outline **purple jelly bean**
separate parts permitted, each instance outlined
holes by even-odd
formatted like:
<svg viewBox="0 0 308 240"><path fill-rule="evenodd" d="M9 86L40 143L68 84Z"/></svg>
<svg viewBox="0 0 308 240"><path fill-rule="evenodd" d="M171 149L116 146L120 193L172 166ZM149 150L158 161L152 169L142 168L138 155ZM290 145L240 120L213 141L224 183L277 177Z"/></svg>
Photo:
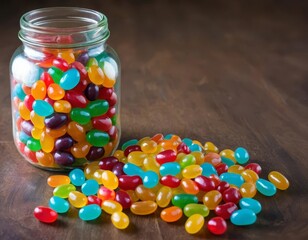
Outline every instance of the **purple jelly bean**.
<svg viewBox="0 0 308 240"><path fill-rule="evenodd" d="M57 164L62 165L72 165L70 164L74 163L75 159L72 154L71 154L67 152L56 151L54 154L54 159Z"/></svg>
<svg viewBox="0 0 308 240"><path fill-rule="evenodd" d="M69 148L73 146L74 142L74 140L72 138L68 136L66 136L58 138L55 142L55 149L59 151L61 151Z"/></svg>
<svg viewBox="0 0 308 240"><path fill-rule="evenodd" d="M87 97L88 100L93 101L97 99L99 94L99 87L96 85L92 83L89 83L86 88L84 92L86 97Z"/></svg>
<svg viewBox="0 0 308 240"><path fill-rule="evenodd" d="M33 128L33 123L32 125L31 121L23 121L21 124L21 128L23 132L27 134L28 136L32 136L31 132Z"/></svg>
<svg viewBox="0 0 308 240"><path fill-rule="evenodd" d="M87 52L86 52L79 54L79 55L76 60L77 61L83 64L84 65L86 65L90 57L89 56Z"/></svg>
<svg viewBox="0 0 308 240"><path fill-rule="evenodd" d="M118 177L122 175L126 175L125 174L123 170L123 168L125 164L123 162L120 162L116 163L112 169L112 172Z"/></svg>
<svg viewBox="0 0 308 240"><path fill-rule="evenodd" d="M55 113L45 118L44 122L47 128L54 129L55 129L59 128L63 126L67 123L68 119L67 115L63 113Z"/></svg>
<svg viewBox="0 0 308 240"><path fill-rule="evenodd" d="M92 146L89 151L87 155L86 156L87 160L92 161L97 160L102 157L103 157L103 156L105 152L104 148L100 147L96 147Z"/></svg>

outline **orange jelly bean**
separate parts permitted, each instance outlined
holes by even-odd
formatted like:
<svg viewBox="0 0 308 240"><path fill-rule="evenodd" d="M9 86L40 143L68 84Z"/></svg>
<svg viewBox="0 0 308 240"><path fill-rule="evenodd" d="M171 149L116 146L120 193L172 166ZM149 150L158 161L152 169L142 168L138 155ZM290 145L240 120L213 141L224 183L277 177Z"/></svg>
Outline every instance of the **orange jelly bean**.
<svg viewBox="0 0 308 240"><path fill-rule="evenodd" d="M46 86L44 81L40 80L36 82L35 82L32 87L31 90L31 94L34 98L35 99L39 99L41 100L45 98L46 94Z"/></svg>
<svg viewBox="0 0 308 240"><path fill-rule="evenodd" d="M65 95L65 90L60 87L61 86L55 83L51 83L53 84L50 84L47 90L48 97L54 100L58 100L62 99Z"/></svg>
<svg viewBox="0 0 308 240"><path fill-rule="evenodd" d="M70 178L68 176L64 175L54 175L50 176L47 180L47 184L50 186L55 188L56 187L62 185L71 183L70 182Z"/></svg>
<svg viewBox="0 0 308 240"><path fill-rule="evenodd" d="M222 195L219 191L215 190L214 190L207 192L203 197L203 201L204 205L206 205L210 210L214 210L222 200Z"/></svg>
<svg viewBox="0 0 308 240"><path fill-rule="evenodd" d="M179 220L182 217L183 213L182 209L178 207L174 206L171 207L167 208L166 208L162 211L160 215L162 220L166 222L175 222Z"/></svg>
<svg viewBox="0 0 308 240"><path fill-rule="evenodd" d="M275 185L276 187L277 188L281 190L286 190L289 186L289 182L287 178L284 175L277 171L273 171L269 173L268 177L269 181Z"/></svg>

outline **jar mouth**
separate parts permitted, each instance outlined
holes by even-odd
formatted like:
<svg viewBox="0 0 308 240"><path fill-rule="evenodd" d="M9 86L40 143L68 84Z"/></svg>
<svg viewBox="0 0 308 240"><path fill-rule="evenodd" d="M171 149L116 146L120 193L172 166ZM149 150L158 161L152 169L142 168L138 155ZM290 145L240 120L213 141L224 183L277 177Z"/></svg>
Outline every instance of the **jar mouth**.
<svg viewBox="0 0 308 240"><path fill-rule="evenodd" d="M107 40L110 34L108 27L107 17L103 14L97 11L89 9L74 7L54 7L50 8L44 8L38 9L25 13L20 20L20 26L21 28L18 35L22 42L29 45L51 48L69 48L84 47L99 44Z"/></svg>

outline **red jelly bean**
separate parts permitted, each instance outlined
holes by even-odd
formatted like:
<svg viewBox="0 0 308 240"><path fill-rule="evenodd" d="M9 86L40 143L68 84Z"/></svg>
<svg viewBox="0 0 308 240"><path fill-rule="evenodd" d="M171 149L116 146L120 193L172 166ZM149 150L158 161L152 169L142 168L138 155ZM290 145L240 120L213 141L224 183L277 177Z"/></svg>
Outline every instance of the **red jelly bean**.
<svg viewBox="0 0 308 240"><path fill-rule="evenodd" d="M119 138L118 137L118 130L116 126L112 126L107 133L109 134L111 140Z"/></svg>
<svg viewBox="0 0 308 240"><path fill-rule="evenodd" d="M97 196L91 195L87 197L88 201L87 205L93 204L97 204L97 205L101 206L102 202L102 199L98 198Z"/></svg>
<svg viewBox="0 0 308 240"><path fill-rule="evenodd" d="M109 131L112 126L112 122L110 118L108 117L100 117L102 116L98 117L92 118L92 123L94 128L105 132Z"/></svg>
<svg viewBox="0 0 308 240"><path fill-rule="evenodd" d="M225 182L226 181L221 181L217 187L216 190L217 190L221 193L223 193L225 190L230 188L230 187L229 183Z"/></svg>
<svg viewBox="0 0 308 240"><path fill-rule="evenodd" d="M191 152L188 146L183 142L181 142L177 147L177 153L182 153L189 154Z"/></svg>
<svg viewBox="0 0 308 240"><path fill-rule="evenodd" d="M157 134L156 134L150 139L156 142L157 143L159 143L164 140L164 138L163 134L159 133Z"/></svg>
<svg viewBox="0 0 308 240"><path fill-rule="evenodd" d="M257 173L258 175L261 174L262 169L260 165L256 163L250 163L244 167L246 168L244 169L249 169Z"/></svg>
<svg viewBox="0 0 308 240"><path fill-rule="evenodd" d="M84 80L85 79L87 79L88 75L87 76L87 71L83 64L79 62L76 61L72 63L71 62L70 67L73 68L77 69L80 75L80 78Z"/></svg>
<svg viewBox="0 0 308 240"><path fill-rule="evenodd" d="M223 173L227 172L228 170L228 165L227 165L224 163L219 163L219 164L215 166L215 168L218 174L221 175Z"/></svg>
<svg viewBox="0 0 308 240"><path fill-rule="evenodd" d="M70 102L71 106L74 108L84 108L86 107L88 102L85 96L82 94L76 91L72 90L68 91L66 91L66 95L65 95L64 99Z"/></svg>
<svg viewBox="0 0 308 240"><path fill-rule="evenodd" d="M130 153L136 151L141 151L141 147L138 145L133 145L129 146L125 149L124 154L126 158L129 154Z"/></svg>
<svg viewBox="0 0 308 240"><path fill-rule="evenodd" d="M207 177L203 176L199 176L194 179L194 180L198 186L201 191L203 191L207 192L215 189L215 185L214 181Z"/></svg>
<svg viewBox="0 0 308 240"><path fill-rule="evenodd" d="M231 187L230 188L225 190L222 195L223 199L226 203L228 202L232 202L236 204L238 203L241 198L241 194L239 190L235 188Z"/></svg>
<svg viewBox="0 0 308 240"><path fill-rule="evenodd" d="M234 211L236 211L238 208L236 204L232 202L230 202L220 205L218 205L215 209L215 211L216 215L222 217L224 219L229 219Z"/></svg>
<svg viewBox="0 0 308 240"><path fill-rule="evenodd" d="M118 177L119 184L119 188L120 188L124 190L135 190L137 186L138 186L142 184L142 179L138 176L133 176L123 175Z"/></svg>
<svg viewBox="0 0 308 240"><path fill-rule="evenodd" d="M221 235L225 233L227 229L227 224L225 220L223 218L219 217L215 217L211 219L210 219L207 226L210 232L216 235Z"/></svg>
<svg viewBox="0 0 308 240"><path fill-rule="evenodd" d="M100 169L106 170L110 170L111 171L115 165L115 164L119 162L120 161L116 158L111 156L112 157L108 157L102 158L100 162L99 161L99 165Z"/></svg>
<svg viewBox="0 0 308 240"><path fill-rule="evenodd" d="M24 100L24 103L26 107L27 107L29 111L32 111L33 108L32 107L33 103L35 100L33 96L31 95L27 95Z"/></svg>
<svg viewBox="0 0 308 240"><path fill-rule="evenodd" d="M167 186L171 188L176 188L181 184L181 180L174 176L170 175L165 175L167 176L163 176L160 180L160 183L163 185Z"/></svg>
<svg viewBox="0 0 308 240"><path fill-rule="evenodd" d="M43 80L46 86L47 89L49 85L55 82L53 80L52 78L48 72L43 72L41 75L40 79Z"/></svg>
<svg viewBox="0 0 308 240"><path fill-rule="evenodd" d="M107 88L103 87L99 89L99 97L100 99L104 99L106 100L110 99L110 98L113 93L113 89L111 88Z"/></svg>
<svg viewBox="0 0 308 240"><path fill-rule="evenodd" d="M53 65L58 68L62 70L63 71L67 71L69 67L68 63L63 59L61 58L55 58L53 61Z"/></svg>
<svg viewBox="0 0 308 240"><path fill-rule="evenodd" d="M113 92L110 97L111 98L107 99L108 102L110 107L114 106L117 102L117 96L115 92Z"/></svg>
<svg viewBox="0 0 308 240"><path fill-rule="evenodd" d="M174 162L176 159L176 152L172 150L167 150L163 151L156 155L156 160L159 164L163 165L162 164L169 162Z"/></svg>
<svg viewBox="0 0 308 240"><path fill-rule="evenodd" d="M78 92L82 92L85 91L86 87L87 87L88 83L87 79L81 79L77 85L74 89L74 90Z"/></svg>
<svg viewBox="0 0 308 240"><path fill-rule="evenodd" d="M125 209L130 208L130 207L132 203L132 201L128 193L122 190L120 190L116 192L115 200L122 205L123 209Z"/></svg>
<svg viewBox="0 0 308 240"><path fill-rule="evenodd" d="M123 168L125 164L123 162L120 162L116 163L112 169L112 172L118 177L122 175L126 175L125 174L123 170Z"/></svg>
<svg viewBox="0 0 308 240"><path fill-rule="evenodd" d="M208 177L214 182L215 188L216 189L220 183L221 182L219 177L217 175L213 174L212 174Z"/></svg>
<svg viewBox="0 0 308 240"><path fill-rule="evenodd" d="M39 206L34 209L34 214L35 218L36 218L40 221L46 223L52 223L56 221L58 216L57 212L48 207L40 206Z"/></svg>
<svg viewBox="0 0 308 240"><path fill-rule="evenodd" d="M110 107L105 115L110 118L114 116L116 113L116 108L115 107L111 107L111 109Z"/></svg>
<svg viewBox="0 0 308 240"><path fill-rule="evenodd" d="M25 145L24 152L25 156L31 160L32 162L37 163L38 161L36 157L36 153L32 151L26 146Z"/></svg>
<svg viewBox="0 0 308 240"><path fill-rule="evenodd" d="M43 100L48 103L52 106L54 105L55 101L56 100L53 100L50 98L47 97Z"/></svg>
<svg viewBox="0 0 308 240"><path fill-rule="evenodd" d="M97 194L98 198L102 199L102 201L109 200L114 200L115 198L115 194L114 190L109 189L103 186L102 185L99 189Z"/></svg>

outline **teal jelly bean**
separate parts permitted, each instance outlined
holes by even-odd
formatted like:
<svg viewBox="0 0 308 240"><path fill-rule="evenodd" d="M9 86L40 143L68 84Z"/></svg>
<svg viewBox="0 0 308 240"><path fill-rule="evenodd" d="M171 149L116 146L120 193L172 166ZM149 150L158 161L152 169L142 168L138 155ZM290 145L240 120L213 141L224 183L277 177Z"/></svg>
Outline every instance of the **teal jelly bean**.
<svg viewBox="0 0 308 240"><path fill-rule="evenodd" d="M202 147L200 145L196 144L193 144L189 146L190 151L193 152L202 152Z"/></svg>
<svg viewBox="0 0 308 240"><path fill-rule="evenodd" d="M208 177L213 174L215 175L219 175L218 174L215 168L212 164L206 162L206 163L201 164L200 166L202 169L202 175Z"/></svg>
<svg viewBox="0 0 308 240"><path fill-rule="evenodd" d="M22 86L21 84L16 84L15 88L14 89L14 95L16 94L17 97L22 101L24 101L24 99L26 96L25 92L23 91Z"/></svg>
<svg viewBox="0 0 308 240"><path fill-rule="evenodd" d="M234 153L234 156L237 162L241 164L246 164L244 163L248 162L249 158L249 154L247 150L244 148L240 147L236 149Z"/></svg>
<svg viewBox="0 0 308 240"><path fill-rule="evenodd" d="M80 186L84 184L85 182L85 177L84 172L80 169L76 169L72 170L69 174L69 177L71 181L72 184L76 186Z"/></svg>
<svg viewBox="0 0 308 240"><path fill-rule="evenodd" d="M126 163L123 168L124 173L130 176L132 176L136 175L142 177L144 173L144 171L139 167L131 163Z"/></svg>
<svg viewBox="0 0 308 240"><path fill-rule="evenodd" d="M199 214L203 216L203 217L207 217L209 214L209 209L204 204L190 203L192 204L187 204L184 208L184 215L187 217L189 217L195 214Z"/></svg>
<svg viewBox="0 0 308 240"><path fill-rule="evenodd" d="M242 198L241 200L240 198L239 204L242 210L243 209L250 209L256 214L260 213L262 209L262 207L259 201L256 200L252 198Z"/></svg>
<svg viewBox="0 0 308 240"><path fill-rule="evenodd" d="M179 161L180 167L181 165L181 169L183 169L188 166L191 165L195 164L196 162L196 160L194 156L190 154L189 154L185 156Z"/></svg>
<svg viewBox="0 0 308 240"><path fill-rule="evenodd" d="M19 134L19 139L22 143L27 144L27 141L31 139L32 138L25 133L26 132L21 131Z"/></svg>
<svg viewBox="0 0 308 240"><path fill-rule="evenodd" d="M230 173L226 172L228 173L222 173L220 176L220 180L223 181L228 182L230 184L234 185L238 187L242 187L241 186L244 182L244 180L242 176L238 174L234 173Z"/></svg>
<svg viewBox="0 0 308 240"><path fill-rule="evenodd" d="M31 139L28 139L26 144L27 146L30 150L35 152L41 150L41 145L39 140L33 138L29 138Z"/></svg>
<svg viewBox="0 0 308 240"><path fill-rule="evenodd" d="M185 138L181 141L184 142L189 148L193 143L193 141L192 140L188 138Z"/></svg>
<svg viewBox="0 0 308 240"><path fill-rule="evenodd" d="M54 196L50 198L49 203L50 208L57 212L58 213L66 213L69 209L69 205L68 201L65 200L65 199L55 196Z"/></svg>
<svg viewBox="0 0 308 240"><path fill-rule="evenodd" d="M93 220L98 218L101 214L102 211L100 207L96 204L90 204L92 205L88 205L80 209L79 214L79 216L82 220L87 221Z"/></svg>
<svg viewBox="0 0 308 240"><path fill-rule="evenodd" d="M91 118L91 116L87 109L80 108L73 108L70 113L70 116L72 120L82 125L84 125L90 122Z"/></svg>
<svg viewBox="0 0 308 240"><path fill-rule="evenodd" d="M89 143L93 146L98 147L102 147L106 145L107 145L110 139L109 135L105 132L97 130L91 130L86 134L86 138Z"/></svg>
<svg viewBox="0 0 308 240"><path fill-rule="evenodd" d="M83 182L81 189L82 193L83 193L87 196L92 195L96 195L98 191L99 187L99 185L97 181L93 179L91 179L87 180L84 184Z"/></svg>
<svg viewBox="0 0 308 240"><path fill-rule="evenodd" d="M262 194L266 196L271 196L275 195L276 191L277 191L275 185L272 183L264 179L261 179L261 178L257 180L256 185L257 190Z"/></svg>
<svg viewBox="0 0 308 240"><path fill-rule="evenodd" d="M235 163L230 159L225 157L221 157L223 163L224 163L229 167L235 165Z"/></svg>
<svg viewBox="0 0 308 240"><path fill-rule="evenodd" d="M233 212L230 219L231 221L234 225L243 226L250 225L254 223L255 223L257 218L255 213L250 209L242 209L238 210L235 210L237 211Z"/></svg>
<svg viewBox="0 0 308 240"><path fill-rule="evenodd" d="M55 83L59 84L61 79L63 75L63 71L58 68L53 66L54 67L49 68L48 71L49 74L52 78Z"/></svg>
<svg viewBox="0 0 308 240"><path fill-rule="evenodd" d="M36 114L40 116L45 117L50 116L54 111L53 107L47 102L43 100L35 100L33 104L33 109Z"/></svg>
<svg viewBox="0 0 308 240"><path fill-rule="evenodd" d="M130 146L135 145L139 142L138 141L137 139L132 139L128 141L127 141L122 145L121 150L124 151L125 151L126 148Z"/></svg>
<svg viewBox="0 0 308 240"><path fill-rule="evenodd" d="M74 185L70 184L64 184L59 186L54 189L53 194L55 196L57 196L61 198L68 198L69 194L71 191L75 191L76 189L76 187Z"/></svg>
<svg viewBox="0 0 308 240"><path fill-rule="evenodd" d="M172 203L173 205L183 209L187 204L196 203L198 203L198 197L192 194L176 194L178 195L174 195L172 199Z"/></svg>
<svg viewBox="0 0 308 240"><path fill-rule="evenodd" d="M174 134L168 134L165 136L164 137L165 140L170 140Z"/></svg>
<svg viewBox="0 0 308 240"><path fill-rule="evenodd" d="M167 162L169 163L162 164L160 167L159 172L160 170L160 175L163 176L170 175L175 176L180 173L181 169L180 164L176 162Z"/></svg>
<svg viewBox="0 0 308 240"><path fill-rule="evenodd" d="M88 105L87 104L87 109L91 116L92 117L96 117L104 114L108 111L109 105L107 101L105 100L96 100L94 101L90 101Z"/></svg>
<svg viewBox="0 0 308 240"><path fill-rule="evenodd" d="M149 170L151 171L147 171L143 173L142 178L143 183L144 187L148 188L152 188L156 186L159 182L159 177L157 173L153 171Z"/></svg>
<svg viewBox="0 0 308 240"><path fill-rule="evenodd" d="M59 85L65 90L70 90L77 86L80 80L80 75L77 69L73 68L67 70L63 75L60 80Z"/></svg>

